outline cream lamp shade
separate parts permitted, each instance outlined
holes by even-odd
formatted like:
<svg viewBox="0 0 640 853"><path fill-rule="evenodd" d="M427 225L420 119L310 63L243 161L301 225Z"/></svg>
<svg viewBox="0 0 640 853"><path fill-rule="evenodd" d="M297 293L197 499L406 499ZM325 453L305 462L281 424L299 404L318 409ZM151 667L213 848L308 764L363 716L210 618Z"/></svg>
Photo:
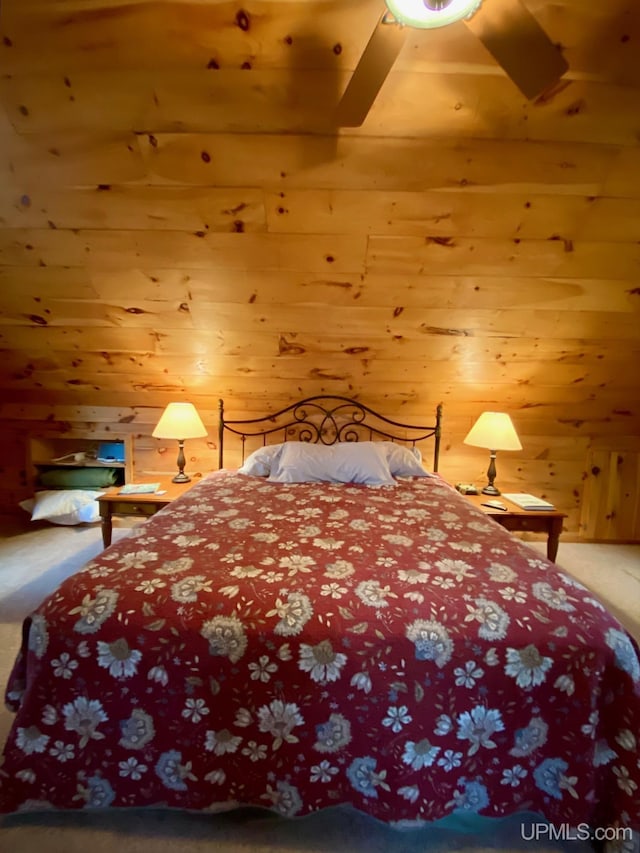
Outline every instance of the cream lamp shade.
<svg viewBox="0 0 640 853"><path fill-rule="evenodd" d="M152 434L154 437L163 438L182 439L202 437L207 435L207 431L194 405L187 402L174 402L167 405L161 417Z"/></svg>
<svg viewBox="0 0 640 853"><path fill-rule="evenodd" d="M496 473L495 459L497 450L517 451L523 449L509 414L497 412L483 412L479 417L465 438L464 443L473 446L490 449L490 462L487 474L488 483L482 490L483 494L500 495L499 491L494 484Z"/></svg>
<svg viewBox="0 0 640 853"><path fill-rule="evenodd" d="M173 482L180 483L190 482L190 478L184 472L185 463L184 450L184 440L207 436L207 431L194 405L188 402L174 402L167 405L152 434L155 438L164 438L177 440L179 444L179 450L177 464L179 471L177 475L173 478Z"/></svg>
<svg viewBox="0 0 640 853"><path fill-rule="evenodd" d="M509 414L497 412L483 412L479 417L465 438L464 443L473 446L496 450L507 450L514 451L521 450L522 446Z"/></svg>
<svg viewBox="0 0 640 853"><path fill-rule="evenodd" d="M447 25L471 16L481 4L481 0L450 0L446 2L442 0L385 0L387 6L397 21L403 24L419 28L433 28Z"/></svg>

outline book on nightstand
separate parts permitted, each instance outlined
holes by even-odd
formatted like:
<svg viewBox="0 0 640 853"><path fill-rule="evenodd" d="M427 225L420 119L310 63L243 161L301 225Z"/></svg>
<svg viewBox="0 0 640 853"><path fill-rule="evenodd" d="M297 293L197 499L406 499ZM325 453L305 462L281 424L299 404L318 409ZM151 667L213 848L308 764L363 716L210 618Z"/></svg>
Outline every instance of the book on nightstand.
<svg viewBox="0 0 640 853"><path fill-rule="evenodd" d="M503 493L502 497L514 503L522 509L533 511L555 510L555 506L551 503L528 493Z"/></svg>
<svg viewBox="0 0 640 853"><path fill-rule="evenodd" d="M121 487L119 491L119 495L145 494L156 493L160 486L159 481L154 483L146 483L128 484Z"/></svg>

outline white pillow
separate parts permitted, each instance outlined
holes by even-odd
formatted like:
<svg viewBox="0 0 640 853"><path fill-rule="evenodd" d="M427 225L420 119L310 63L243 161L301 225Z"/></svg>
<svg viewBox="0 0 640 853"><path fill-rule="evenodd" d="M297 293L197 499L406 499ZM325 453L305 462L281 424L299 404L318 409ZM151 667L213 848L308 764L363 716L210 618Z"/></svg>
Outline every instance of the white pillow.
<svg viewBox="0 0 640 853"><path fill-rule="evenodd" d="M274 460L282 450L283 444L281 443L262 447L251 453L244 462L242 466L238 469L238 473L252 476L265 477L269 476Z"/></svg>
<svg viewBox="0 0 640 853"><path fill-rule="evenodd" d="M384 448L390 471L393 476L402 477L418 476L419 477L429 477L433 475L426 471L421 464L421 455L419 450L415 447L411 448L388 441L384 441L380 443Z"/></svg>
<svg viewBox="0 0 640 853"><path fill-rule="evenodd" d="M338 443L330 446L300 442L286 442L273 465L268 481L284 483L317 482L330 482L357 483L371 485L396 485L388 466L384 449L374 442L352 442Z"/></svg>
<svg viewBox="0 0 640 853"><path fill-rule="evenodd" d="M34 499L34 503L31 516L31 521L48 520L56 524L69 525L81 523L91 523L100 520L98 501L95 499L104 492L84 490L52 490L36 492Z"/></svg>

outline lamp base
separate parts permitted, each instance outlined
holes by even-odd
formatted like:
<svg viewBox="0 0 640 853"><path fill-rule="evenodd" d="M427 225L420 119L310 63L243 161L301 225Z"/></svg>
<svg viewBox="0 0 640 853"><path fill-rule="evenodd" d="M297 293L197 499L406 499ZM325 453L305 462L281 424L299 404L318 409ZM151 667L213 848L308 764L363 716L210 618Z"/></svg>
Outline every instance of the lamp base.
<svg viewBox="0 0 640 853"><path fill-rule="evenodd" d="M178 474L175 475L172 479L172 483L186 483L191 481L191 478L184 473L184 469L186 462L184 451L184 441L182 438L179 442L179 451L177 459Z"/></svg>
<svg viewBox="0 0 640 853"><path fill-rule="evenodd" d="M481 490L483 495L484 494L495 496L499 496L501 493L494 485L488 484Z"/></svg>
<svg viewBox="0 0 640 853"><path fill-rule="evenodd" d="M487 475L488 483L482 490L482 494L494 496L500 496L500 491L494 486L494 482L496 475L496 467L495 463L496 455L496 450L490 450L490 461Z"/></svg>

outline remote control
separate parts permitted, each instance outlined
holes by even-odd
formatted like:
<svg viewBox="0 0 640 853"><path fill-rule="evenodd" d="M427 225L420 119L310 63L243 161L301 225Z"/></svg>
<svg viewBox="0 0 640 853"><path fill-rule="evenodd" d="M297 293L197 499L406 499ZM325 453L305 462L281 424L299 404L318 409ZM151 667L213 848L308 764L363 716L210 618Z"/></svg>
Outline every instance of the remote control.
<svg viewBox="0 0 640 853"><path fill-rule="evenodd" d="M491 508L506 511L507 507L499 501L494 500L490 500L482 503L482 505Z"/></svg>

